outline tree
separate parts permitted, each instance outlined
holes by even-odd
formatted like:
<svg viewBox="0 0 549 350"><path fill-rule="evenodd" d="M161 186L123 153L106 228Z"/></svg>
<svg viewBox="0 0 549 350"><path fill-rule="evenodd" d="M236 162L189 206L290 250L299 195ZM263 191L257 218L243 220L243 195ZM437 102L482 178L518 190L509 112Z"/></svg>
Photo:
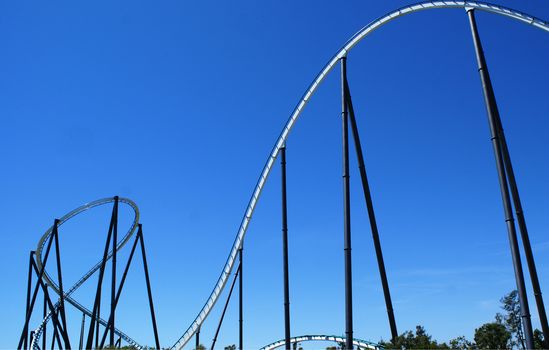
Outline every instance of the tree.
<svg viewBox="0 0 549 350"><path fill-rule="evenodd" d="M420 325L416 326L415 334L411 331L407 331L403 333L396 338L389 342L380 341L381 346L387 349L399 349L399 350L403 348L408 349L449 349L448 345L444 343L439 344L428 334L423 326Z"/></svg>
<svg viewBox="0 0 549 350"><path fill-rule="evenodd" d="M236 350L236 345L234 344L227 346L223 349L226 350Z"/></svg>
<svg viewBox="0 0 549 350"><path fill-rule="evenodd" d="M496 315L496 320L502 322L512 337L511 344L513 346L522 347L520 348L525 349L525 344L524 337L521 320L521 312L517 289L512 291L499 300L502 304L502 309L506 311L506 314L502 316L501 314Z"/></svg>
<svg viewBox="0 0 549 350"><path fill-rule="evenodd" d="M203 344L199 344L195 350L206 350L206 348Z"/></svg>
<svg viewBox="0 0 549 350"><path fill-rule="evenodd" d="M533 334L534 336L534 345L535 349L544 349L544 345L543 343L544 339L542 331L538 330L540 329L535 329Z"/></svg>
<svg viewBox="0 0 549 350"><path fill-rule="evenodd" d="M476 344L479 349L511 349L511 335L510 333L503 324L495 322L491 323L487 323L483 325L479 328L475 330L474 340Z"/></svg>
<svg viewBox="0 0 549 350"><path fill-rule="evenodd" d="M468 340L463 336L458 337L449 341L449 345L450 349L461 350L466 350L473 349L475 348L474 343L473 343Z"/></svg>

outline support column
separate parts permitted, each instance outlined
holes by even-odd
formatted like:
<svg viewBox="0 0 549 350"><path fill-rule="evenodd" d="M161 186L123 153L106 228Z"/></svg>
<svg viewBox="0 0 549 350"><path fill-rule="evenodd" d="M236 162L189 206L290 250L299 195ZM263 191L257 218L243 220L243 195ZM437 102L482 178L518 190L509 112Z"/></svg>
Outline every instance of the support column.
<svg viewBox="0 0 549 350"><path fill-rule="evenodd" d="M200 326L199 326L195 336L195 350L199 350L200 340Z"/></svg>
<svg viewBox="0 0 549 350"><path fill-rule="evenodd" d="M67 325L65 312L64 293L62 277L61 263L60 256L60 251L58 235L58 229L59 219L55 219L52 233L55 242L56 252L56 258L58 277L58 285L60 298L59 301L59 306L58 310L61 320L63 326L64 332L68 334L68 330ZM66 337L68 344L66 344L67 349L69 350L71 349L70 342L68 335Z"/></svg>
<svg viewBox="0 0 549 350"><path fill-rule="evenodd" d="M527 349L534 349L533 334L529 308L518 242L511 204L508 184L505 169L505 162L503 158L502 145L500 137L497 106L490 79L477 27L473 9L467 9L476 55L487 111L493 149L495 154L496 162L505 217L509 239L521 311L522 326L523 326Z"/></svg>
<svg viewBox="0 0 549 350"><path fill-rule="evenodd" d="M544 348L549 349L549 326L537 272L525 219L521 201L515 176L509 153L505 136L499 112L497 111L498 128L500 133L500 138L505 166L514 207L520 232L526 259L535 299L544 339ZM490 88L493 94L492 85Z"/></svg>
<svg viewBox="0 0 549 350"><path fill-rule="evenodd" d="M116 305L115 301L116 293L116 276L117 254L117 244L118 240L117 238L118 216L118 211L119 197L115 195L115 206L113 231L112 250L112 267L111 290L111 307L110 313L112 320L110 324L110 331L109 344L111 348L114 347L115 339L115 317Z"/></svg>
<svg viewBox="0 0 549 350"><path fill-rule="evenodd" d="M343 200L344 208L343 212L344 218L344 250L345 272L345 319L346 350L353 350L353 317L352 313L353 309L352 304L352 271L351 248L351 230L350 207L350 191L349 168L349 154L348 131L348 106L345 92L346 78L346 57L341 57L341 75L342 83L341 87L342 101L342 121L343 155Z"/></svg>
<svg viewBox="0 0 549 350"><path fill-rule="evenodd" d="M85 325L85 313L82 314L82 319L80 333L79 346L79 350L82 350L83 346L84 327Z"/></svg>
<svg viewBox="0 0 549 350"><path fill-rule="evenodd" d="M240 271L239 280L239 350L243 350L243 241L239 250Z"/></svg>
<svg viewBox="0 0 549 350"><path fill-rule="evenodd" d="M234 287L240 271L240 266L239 266L236 271L235 276L231 285L223 310L214 336L210 350L214 350L216 342L217 342L218 335L223 322L226 311L231 298Z"/></svg>
<svg viewBox="0 0 549 350"><path fill-rule="evenodd" d="M282 223L283 257L284 291L284 303L285 337L285 350L291 350L290 336L290 312L289 289L289 275L288 252L288 235L287 212L287 201L286 178L286 145L280 149L281 161L281 175L282 197Z"/></svg>
<svg viewBox="0 0 549 350"><path fill-rule="evenodd" d="M32 251L30 253L29 259L28 280L27 287L25 315L28 315L30 310L31 288L32 290L32 262L31 262L35 253L36 252ZM30 343L29 342L29 333L27 329L24 336L25 336L23 346L24 349L27 349Z"/></svg>
<svg viewBox="0 0 549 350"><path fill-rule="evenodd" d="M381 245L379 235L369 184L366 171L363 153L352 101L350 90L347 79L345 79L345 88L349 112L349 117L355 146L355 150L357 157L364 195L374 244L379 271L383 289L391 333L391 339L396 340L398 334L388 282Z"/></svg>
<svg viewBox="0 0 549 350"><path fill-rule="evenodd" d="M144 268L145 276L147 287L148 296L152 322L155 340L156 349L158 350L162 349L160 347L157 327L155 314L153 301L149 275L145 249L141 224L139 224L139 228L138 233L140 241Z"/></svg>
<svg viewBox="0 0 549 350"><path fill-rule="evenodd" d="M114 205L108 232L101 265L99 272L98 285L97 284L96 294L93 307L92 312L86 345L85 349L91 349L93 345L94 333L95 330L95 347L97 348L99 344L99 323L96 319L100 317L100 312L101 292L106 263L107 263L108 252L110 245L112 234L115 217L115 212L117 212L117 205L118 201L115 201L115 205Z"/></svg>

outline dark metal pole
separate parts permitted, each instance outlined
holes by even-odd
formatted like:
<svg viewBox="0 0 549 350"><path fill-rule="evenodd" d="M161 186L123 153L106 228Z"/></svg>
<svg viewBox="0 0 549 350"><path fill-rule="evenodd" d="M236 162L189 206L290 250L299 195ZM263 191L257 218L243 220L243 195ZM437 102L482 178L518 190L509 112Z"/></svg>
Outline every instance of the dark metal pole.
<svg viewBox="0 0 549 350"><path fill-rule="evenodd" d="M30 251L29 259L28 280L27 288L26 301L26 310L25 315L29 314L30 307L30 303L32 284L32 264L31 262L33 258L33 256L35 252L34 251ZM26 350L29 344L29 334L28 329L25 333L24 345L23 346Z"/></svg>
<svg viewBox="0 0 549 350"><path fill-rule="evenodd" d="M199 350L200 340L200 326L199 326L196 333L195 340L195 350Z"/></svg>
<svg viewBox="0 0 549 350"><path fill-rule="evenodd" d="M503 158L499 128L497 106L494 94L491 88L490 78L478 32L473 9L467 9L475 49L479 72L482 84L489 122L493 147L495 155L498 174L503 203L506 224L509 238L520 305L522 322L526 343L527 349L534 349L533 334L529 308L518 242L510 198L509 190L505 170L505 162Z"/></svg>
<svg viewBox="0 0 549 350"><path fill-rule="evenodd" d="M80 334L79 346L79 350L82 350L83 344L84 329L85 323L85 313L83 313L82 316L82 320Z"/></svg>
<svg viewBox="0 0 549 350"><path fill-rule="evenodd" d="M55 219L52 233L54 237L56 252L56 258L58 277L58 285L60 298L59 301L59 306L58 310L63 326L64 332L67 333L67 337L66 338L68 343L66 345L67 349L71 350L70 340L68 336L68 330L67 325L65 312L64 297L64 291L63 286L61 264L60 255L60 251L58 235L58 229L59 219Z"/></svg>
<svg viewBox="0 0 549 350"><path fill-rule="evenodd" d="M38 272L34 272L37 274L37 283L34 289L30 304L30 306L26 315L25 321L18 345L17 349L20 350L26 338L28 331L28 325L34 306L39 288L40 288L41 284L40 282L44 273L46 264L48 259L51 247L53 240L51 234L48 240L48 243L44 257L42 269ZM35 265L33 257L31 260L31 264Z"/></svg>
<svg viewBox="0 0 549 350"><path fill-rule="evenodd" d="M383 289L386 306L391 332L392 340L396 340L398 336L397 328L393 309L389 286L384 261L379 235L369 184L366 171L363 153L359 134L349 87L347 79L345 79L345 86L347 102L348 102L349 116L355 146L355 150L357 157L364 195L366 203L377 260L381 280Z"/></svg>
<svg viewBox="0 0 549 350"><path fill-rule="evenodd" d="M45 323L43 329L42 348L42 349L46 349L46 347L47 339L46 341L47 335L47 323ZM47 314L47 301L44 296L43 311L43 319L46 318ZM48 288L47 284L46 286L46 290Z"/></svg>
<svg viewBox="0 0 549 350"><path fill-rule="evenodd" d="M113 228L115 216L116 202L114 207L113 205L113 211L111 217L107 239L104 250L101 266L100 268L98 282L94 304L92 311L92 315L90 320L90 324L86 344L86 349L91 349L93 345L94 331L94 327L97 326L95 330L96 337L96 349L98 345L99 322L96 323L96 318L100 318L100 308L102 283L106 265L108 254Z"/></svg>
<svg viewBox="0 0 549 350"><path fill-rule="evenodd" d="M114 196L115 201L114 222L113 229L112 252L112 268L111 291L111 313L110 317L112 320L110 324L110 333L109 344L111 348L114 346L115 338L114 328L115 322L115 312L116 306L115 302L116 290L116 274L117 252L117 237L118 215L118 210L119 196Z"/></svg>
<svg viewBox="0 0 549 350"><path fill-rule="evenodd" d="M214 336L210 350L214 350L214 349L220 329L223 322L226 311L237 279L239 274L240 269L240 265L236 270L235 276L231 285L222 313Z"/></svg>
<svg viewBox="0 0 549 350"><path fill-rule="evenodd" d="M45 300L52 315L53 330L59 330L66 346L69 343L68 338L68 334L64 330L61 325L59 321L58 314L58 309L56 309L50 298L47 286L42 279L38 279L38 284L42 289L44 296ZM33 267L34 272L39 276L39 271L37 266L34 260L30 260ZM59 346L61 349L61 345L58 339Z"/></svg>
<svg viewBox="0 0 549 350"><path fill-rule="evenodd" d="M95 340L95 349L99 349L99 340L100 326L100 322L97 320L95 320L95 336L94 334ZM96 317L99 318L100 318L101 312L101 295L102 293L100 289L99 294L99 302L97 308L97 312ZM106 333L108 330L108 328L106 328L105 331Z"/></svg>
<svg viewBox="0 0 549 350"><path fill-rule="evenodd" d="M243 241L239 250L239 273L240 271L239 278L239 350L243 350L243 245Z"/></svg>
<svg viewBox="0 0 549 350"><path fill-rule="evenodd" d="M500 139L505 166L517 219L518 225L522 240L526 259L536 303L542 329L544 341L544 348L549 349L549 326L537 272L530 241L518 188L506 141L500 116L496 109L497 115L498 127L500 134ZM493 95L493 89L490 83L490 89Z"/></svg>
<svg viewBox="0 0 549 350"><path fill-rule="evenodd" d="M286 145L280 149L281 161L281 175L282 197L282 230L283 252L284 297L285 342L285 346L286 350L291 350L290 335L290 313L289 290L289 286L288 241L287 207L286 169Z"/></svg>
<svg viewBox="0 0 549 350"><path fill-rule="evenodd" d="M138 235L139 236L142 255L144 269L147 288L149 303L154 332L156 349L158 350L162 349L160 347L157 327L155 314L151 289L147 262L145 249L143 235L142 230L142 226L143 225L139 224Z"/></svg>
<svg viewBox="0 0 549 350"><path fill-rule="evenodd" d="M121 281L117 290L117 294L115 300L115 308L117 305L122 292L128 272L139 240L139 235L137 235L132 246L128 261L124 270ZM110 316L106 327L103 333L99 347L99 348L103 348L104 344L106 340L107 333L110 328L110 326L113 321L112 316Z"/></svg>
<svg viewBox="0 0 549 350"><path fill-rule="evenodd" d="M350 207L350 191L349 168L349 153L348 130L348 105L345 91L346 79L346 57L341 57L341 66L342 84L341 88L342 98L342 118L343 140L343 187L344 217L344 244L345 278L345 313L346 319L345 323L346 343L346 349L349 350L353 349L353 341L352 288L352 271L351 248L351 230Z"/></svg>

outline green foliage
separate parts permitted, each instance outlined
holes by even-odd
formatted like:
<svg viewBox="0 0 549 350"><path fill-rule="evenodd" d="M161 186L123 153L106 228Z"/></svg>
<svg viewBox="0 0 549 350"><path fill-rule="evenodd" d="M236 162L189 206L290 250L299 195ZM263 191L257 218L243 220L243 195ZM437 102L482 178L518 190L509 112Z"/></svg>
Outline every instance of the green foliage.
<svg viewBox="0 0 549 350"><path fill-rule="evenodd" d="M438 344L436 340L433 340L431 336L427 333L424 327L420 325L416 326L415 334L411 331L407 331L398 336L397 338L389 342L380 341L380 345L386 349L397 349L399 350L403 348L408 349L449 349L448 345L444 343Z"/></svg>
<svg viewBox="0 0 549 350"><path fill-rule="evenodd" d="M544 341L543 333L539 329L535 329L534 332L534 345L535 349L544 349L543 341Z"/></svg>
<svg viewBox="0 0 549 350"><path fill-rule="evenodd" d="M521 322L520 307L519 299L517 290L513 290L508 294L503 297L500 301L502 304L501 308L507 312L503 316L499 314L496 315L496 320L503 324L512 337L511 342L511 347L520 347L525 350L525 344L523 331Z"/></svg>
<svg viewBox="0 0 549 350"><path fill-rule="evenodd" d="M511 349L511 335L510 333L503 324L495 322L491 323L487 323L483 325L479 328L475 330L474 340L478 349Z"/></svg>
<svg viewBox="0 0 549 350"><path fill-rule="evenodd" d="M463 336L458 337L449 341L449 345L450 349L460 350L464 350L475 349L475 344L472 342L468 340Z"/></svg>
<svg viewBox="0 0 549 350"><path fill-rule="evenodd" d="M234 344L227 346L223 349L226 350L236 350L236 345Z"/></svg>
<svg viewBox="0 0 549 350"><path fill-rule="evenodd" d="M206 350L206 348L203 344L199 344L196 348L195 350Z"/></svg>
<svg viewBox="0 0 549 350"><path fill-rule="evenodd" d="M325 348L327 349L325 350L338 350L338 347L334 346L330 346Z"/></svg>

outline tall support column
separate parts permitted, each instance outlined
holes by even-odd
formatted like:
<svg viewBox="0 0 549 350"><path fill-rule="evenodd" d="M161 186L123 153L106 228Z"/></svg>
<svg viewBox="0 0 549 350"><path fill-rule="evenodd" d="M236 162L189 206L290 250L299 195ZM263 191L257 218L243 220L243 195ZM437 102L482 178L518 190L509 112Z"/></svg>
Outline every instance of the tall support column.
<svg viewBox="0 0 549 350"><path fill-rule="evenodd" d="M161 349L160 346L157 327L155 314L153 301L149 275L144 242L142 229L142 225L139 224L138 234L139 236L143 262L146 282L147 286L147 290L151 315L155 340L156 349L159 350Z"/></svg>
<svg viewBox="0 0 549 350"><path fill-rule="evenodd" d="M199 326L196 333L195 338L195 350L199 350L200 340L200 326Z"/></svg>
<svg viewBox="0 0 549 350"><path fill-rule="evenodd" d="M63 326L64 332L68 332L65 312L64 293L62 275L60 255L60 251L58 235L58 229L59 219L55 219L52 233L54 237L55 244L56 250L56 258L58 277L58 285L60 298L59 301L59 306L58 310L61 320ZM65 346L70 350L71 348L68 335L66 338L69 343Z"/></svg>
<svg viewBox="0 0 549 350"><path fill-rule="evenodd" d="M27 288L26 301L25 315L28 315L30 310L31 293L32 285L32 260L35 253L36 252L32 251L30 253L29 259L28 280ZM29 342L29 334L28 329L25 333L24 343L23 344L23 348L26 349L30 343Z"/></svg>
<svg viewBox="0 0 549 350"><path fill-rule="evenodd" d="M31 254L30 263L33 267L33 269L37 275L37 282L33 291L29 307L28 307L23 328L18 345L17 349L21 350L24 344L26 337L28 333L28 326L30 319L36 300L39 288L42 286L41 283L45 268L53 241L52 236L50 235L44 256L42 269L39 271L35 270L34 254L32 251Z"/></svg>
<svg viewBox="0 0 549 350"><path fill-rule="evenodd" d="M289 274L288 251L288 234L287 211L287 202L286 179L286 145L280 149L281 161L281 172L282 202L282 224L283 258L284 292L284 303L285 337L285 350L291 350L290 336L290 312L289 289Z"/></svg>
<svg viewBox="0 0 549 350"><path fill-rule="evenodd" d="M115 301L116 295L116 276L117 254L117 245L118 241L117 237L118 217L118 213L119 197L115 195L115 205L113 230L112 251L112 261L111 296L111 304L110 313L112 320L110 324L110 331L109 344L111 348L114 347L115 339L115 317L116 305Z"/></svg>
<svg viewBox="0 0 549 350"><path fill-rule="evenodd" d="M99 323L96 319L100 317L100 312L101 292L103 279L110 245L115 217L115 212L117 212L117 202L116 200L114 205L108 232L101 265L99 272L98 285L97 284L96 294L92 311L92 315L90 319L90 323L86 345L85 349L91 349L93 345L94 333L95 330L95 347L97 348L99 344L99 335ZM97 325L97 329L93 328Z"/></svg>
<svg viewBox="0 0 549 350"><path fill-rule="evenodd" d="M115 300L115 308L119 301L125 282L128 273L137 245L140 240L140 235L138 234L135 239L131 249L130 254L119 285L117 289L117 292ZM103 348L106 340L107 333L113 320L110 315L106 326L105 331L102 336L99 348Z"/></svg>
<svg viewBox="0 0 549 350"><path fill-rule="evenodd" d="M239 281L239 350L243 350L243 241L239 250L239 259L240 263L239 264L240 268Z"/></svg>
<svg viewBox="0 0 549 350"><path fill-rule="evenodd" d="M341 57L341 75L342 83L341 87L342 101L342 121L343 155L343 200L344 208L343 212L344 218L344 251L345 273L345 319L346 350L353 349L353 328L352 285L352 271L351 248L351 230L350 207L350 191L349 168L349 153L348 130L348 105L345 91L346 81L346 57Z"/></svg>
<svg viewBox="0 0 549 350"><path fill-rule="evenodd" d="M525 219L521 201L515 176L509 153L501 119L498 112L497 116L503 155L510 188L522 242L524 250L537 308L544 339L544 348L549 349L549 326L537 272ZM493 89L490 84L490 88L493 94Z"/></svg>
<svg viewBox="0 0 549 350"><path fill-rule="evenodd" d="M47 342L46 337L47 339L47 323L45 323L43 328L42 335L43 333L42 342L42 349L46 349ZM46 318L47 314L47 301L44 296L43 311L43 319ZM46 284L46 291L48 287Z"/></svg>
<svg viewBox="0 0 549 350"><path fill-rule="evenodd" d="M393 309L389 286L384 261L379 235L369 184L366 171L363 153L352 101L349 85L347 79L345 79L345 89L349 112L349 117L351 124L351 128L355 146L355 150L357 157L364 195L375 249L379 271L383 289L391 333L391 339L396 340L398 333Z"/></svg>
<svg viewBox="0 0 549 350"><path fill-rule="evenodd" d="M511 204L508 184L505 170L505 162L503 158L502 143L500 137L497 106L494 93L491 87L491 83L477 27L473 9L467 9L474 44L480 77L482 84L489 123L493 148L495 155L505 217L510 244L511 251L521 311L522 326L523 326L527 349L534 349L533 334L529 308L526 291L522 266L521 262L517 236Z"/></svg>
<svg viewBox="0 0 549 350"><path fill-rule="evenodd" d="M82 319L80 332L79 345L79 350L82 350L83 344L84 329L85 323L85 313L82 314Z"/></svg>
<svg viewBox="0 0 549 350"><path fill-rule="evenodd" d="M230 301L240 270L240 266L239 266L236 271L235 276L231 285L223 310L214 336L210 350L214 350L216 342L217 342L218 335L224 319L228 305Z"/></svg>

